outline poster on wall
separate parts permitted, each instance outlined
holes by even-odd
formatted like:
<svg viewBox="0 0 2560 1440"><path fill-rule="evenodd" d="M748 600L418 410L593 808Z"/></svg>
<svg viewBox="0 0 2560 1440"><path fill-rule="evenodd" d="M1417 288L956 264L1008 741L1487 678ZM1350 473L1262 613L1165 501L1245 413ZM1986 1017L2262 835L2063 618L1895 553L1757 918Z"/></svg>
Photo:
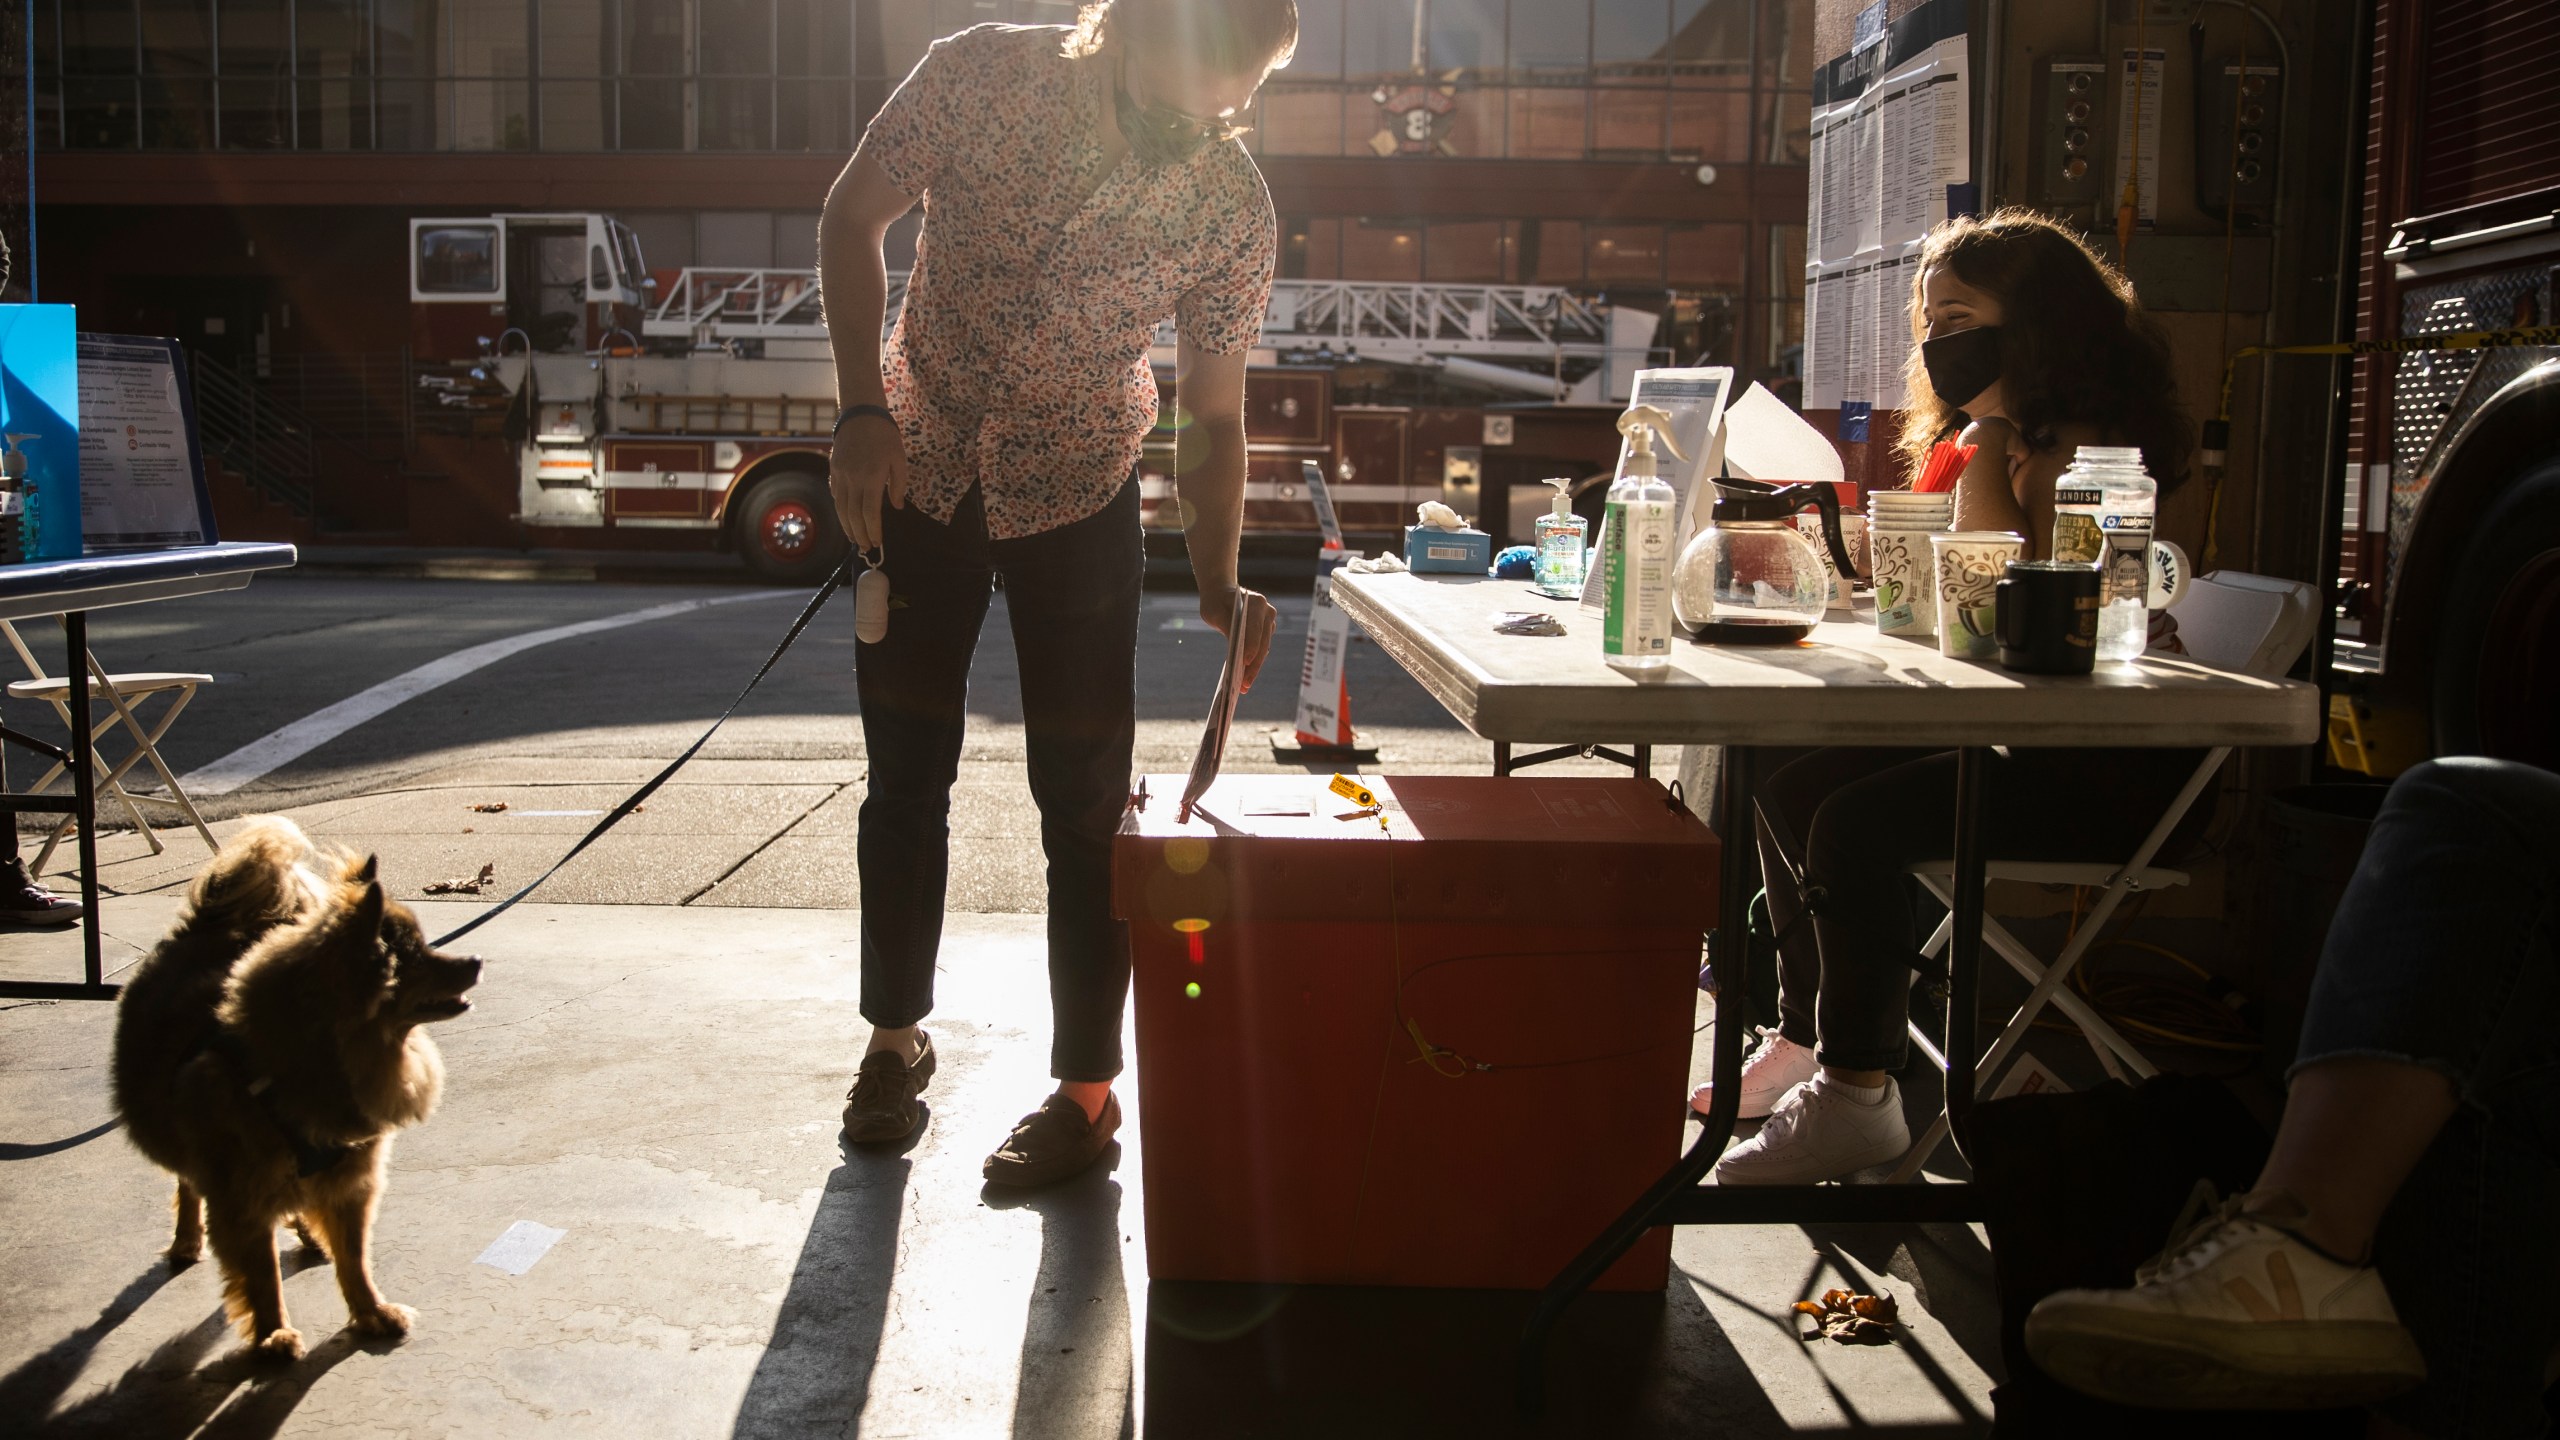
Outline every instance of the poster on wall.
<svg viewBox="0 0 2560 1440"><path fill-rule="evenodd" d="M8 502L19 516L21 560L67 560L81 557L81 401L75 345L76 317L71 305L0 305L0 454L20 490Z"/></svg>
<svg viewBox="0 0 2560 1440"><path fill-rule="evenodd" d="M78 338L83 537L90 553L133 552L213 543L216 537L184 359L175 341L158 338L84 334Z"/></svg>
<svg viewBox="0 0 2560 1440"><path fill-rule="evenodd" d="M1960 0L1928 0L1858 47L1816 70L1809 160L1802 408L1841 410L1839 439L1864 439L1868 413L1900 409L1907 401L1902 374L1910 349L1909 306L1920 247L1929 231L1949 217L1972 180L1968 41L1963 29L1969 14Z"/></svg>

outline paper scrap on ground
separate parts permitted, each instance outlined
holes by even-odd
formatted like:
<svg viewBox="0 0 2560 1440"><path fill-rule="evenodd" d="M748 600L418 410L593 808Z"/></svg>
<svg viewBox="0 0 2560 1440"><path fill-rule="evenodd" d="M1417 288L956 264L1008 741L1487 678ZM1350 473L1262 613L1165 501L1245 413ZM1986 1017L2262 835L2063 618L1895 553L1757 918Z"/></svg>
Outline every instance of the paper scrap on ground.
<svg viewBox="0 0 2560 1440"><path fill-rule="evenodd" d="M515 1276L522 1276L565 1236L566 1231L530 1221L516 1221L478 1256L475 1263L492 1266Z"/></svg>

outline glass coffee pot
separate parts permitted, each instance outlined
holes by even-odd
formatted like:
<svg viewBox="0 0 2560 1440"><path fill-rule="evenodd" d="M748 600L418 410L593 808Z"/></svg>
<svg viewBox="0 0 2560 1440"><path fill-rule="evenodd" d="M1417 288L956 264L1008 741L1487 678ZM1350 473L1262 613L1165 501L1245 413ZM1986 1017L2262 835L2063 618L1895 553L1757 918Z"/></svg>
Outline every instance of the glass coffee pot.
<svg viewBox="0 0 2560 1440"><path fill-rule="evenodd" d="M1677 561L1673 579L1674 615L1684 630L1700 643L1781 644L1802 640L1823 617L1832 585L1821 556L1796 525L1794 516L1811 506L1819 511L1822 532L1842 575L1856 573L1842 537L1838 493L1828 484L1771 485L1730 478L1714 482L1718 492L1709 523L1692 538Z"/></svg>

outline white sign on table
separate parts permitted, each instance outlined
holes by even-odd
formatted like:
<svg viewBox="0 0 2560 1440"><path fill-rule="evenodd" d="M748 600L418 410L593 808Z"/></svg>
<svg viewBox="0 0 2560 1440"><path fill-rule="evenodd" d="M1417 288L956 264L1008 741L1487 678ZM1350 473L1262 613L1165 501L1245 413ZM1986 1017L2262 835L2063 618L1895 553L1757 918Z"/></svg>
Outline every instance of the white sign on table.
<svg viewBox="0 0 2560 1440"><path fill-rule="evenodd" d="M216 540L184 362L175 342L157 338L82 334L77 341L80 399L80 490L83 542L88 553L152 550L209 544Z"/></svg>

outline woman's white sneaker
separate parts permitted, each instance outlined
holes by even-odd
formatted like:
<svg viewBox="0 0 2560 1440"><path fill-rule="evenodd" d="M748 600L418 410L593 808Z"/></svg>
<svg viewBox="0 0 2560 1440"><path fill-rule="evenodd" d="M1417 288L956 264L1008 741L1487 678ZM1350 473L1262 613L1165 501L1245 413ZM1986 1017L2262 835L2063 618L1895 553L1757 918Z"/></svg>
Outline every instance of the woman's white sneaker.
<svg viewBox="0 0 2560 1440"><path fill-rule="evenodd" d="M1862 1091L1819 1074L1780 1096L1763 1127L1752 1138L1726 1152L1715 1168L1717 1184L1810 1184L1842 1179L1862 1169L1891 1162L1909 1150L1910 1140L1896 1083L1889 1076L1880 1091Z"/></svg>
<svg viewBox="0 0 2560 1440"><path fill-rule="evenodd" d="M1741 1073L1739 1119L1758 1120L1769 1115L1779 1097L1794 1086L1814 1077L1819 1068L1813 1049L1795 1043L1773 1029L1761 1027L1754 1032L1762 1042L1745 1061ZM1697 1086L1691 1100L1692 1109L1702 1115L1708 1113L1713 1101L1713 1081Z"/></svg>
<svg viewBox="0 0 2560 1440"><path fill-rule="evenodd" d="M2033 1309L2025 1327L2026 1346L2034 1360L2058 1381L2090 1395L2123 1404L2172 1409L2224 1408L2305 1409L2371 1403L2413 1388L2425 1379L2424 1359L2398 1317L2375 1269L2345 1264L2319 1251L2284 1227L2281 1211L2251 1214L2245 1196L2227 1202L2140 1270L2131 1290L2066 1290L2047 1297Z"/></svg>

